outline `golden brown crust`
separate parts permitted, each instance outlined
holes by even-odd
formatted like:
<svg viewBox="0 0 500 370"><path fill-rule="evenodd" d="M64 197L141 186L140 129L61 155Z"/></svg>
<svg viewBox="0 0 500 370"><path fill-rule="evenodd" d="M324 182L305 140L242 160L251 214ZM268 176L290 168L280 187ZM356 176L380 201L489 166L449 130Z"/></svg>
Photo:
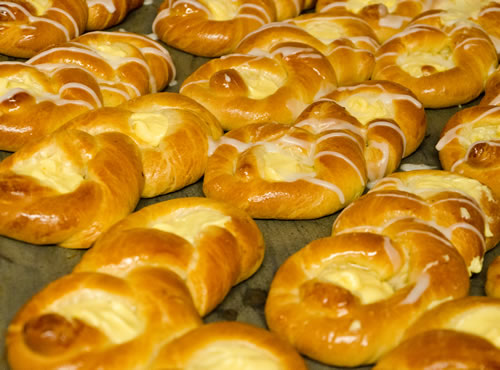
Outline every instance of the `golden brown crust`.
<svg viewBox="0 0 500 370"><path fill-rule="evenodd" d="M189 363L205 352L203 356L204 364L210 363L215 370L218 365L226 368L235 368L235 366L242 366L246 369L252 368L252 357L248 358L246 363L245 357L238 357L239 353L232 350L231 345L239 345L251 349L254 356L253 361L257 360L254 366L262 365L263 358L269 360L276 367L285 370L303 370L307 369L304 361L293 347L269 331L240 322L218 322L201 326L164 346L152 365L151 369L183 369L188 367ZM215 354L218 358L211 359L211 349L219 345L224 345L224 350ZM232 367L230 362L234 361Z"/></svg>
<svg viewBox="0 0 500 370"><path fill-rule="evenodd" d="M144 182L139 151L131 139L124 135L116 132L103 133L93 136L78 130L60 130L44 139L26 146L0 163L1 208L0 233L7 236L34 244L57 244L69 248L88 248L99 235L114 223L128 214L134 209L139 199ZM45 160L49 161L61 152L60 163L56 162L55 167L60 166L57 174L61 177L68 165L80 180L73 188L61 189L51 183L51 176L55 175L52 163L37 165L38 172L49 173L49 181L42 180L30 170L28 175L24 169L34 166L36 161Z"/></svg>
<svg viewBox="0 0 500 370"><path fill-rule="evenodd" d="M421 369L448 369L450 370L459 368L483 370L496 369L500 369L500 350L489 342L481 337L451 330L436 329L420 333L406 340L393 350L381 358L373 369L375 370L391 370L396 369L400 370Z"/></svg>
<svg viewBox="0 0 500 370"><path fill-rule="evenodd" d="M180 92L194 99L204 106L216 116L225 130L233 129L254 122L263 122L274 121L291 125L305 107L319 97L333 90L336 86L335 74L328 60L318 51L304 44L284 44L271 45L266 53L258 52L254 55L248 54L234 54L211 60L192 73L182 84Z"/></svg>
<svg viewBox="0 0 500 370"><path fill-rule="evenodd" d="M496 105L496 106L500 105L500 70L498 67L489 77L486 82L484 94L483 98L481 100L479 105Z"/></svg>
<svg viewBox="0 0 500 370"><path fill-rule="evenodd" d="M226 2L227 9L223 10L222 1L219 5L220 9L210 7L210 2L200 1L165 0L161 5L153 24L153 30L163 42L171 46L195 55L211 57L219 56L233 52L242 38L259 27L276 19L276 10L272 0L241 0ZM217 8L217 1L212 5Z"/></svg>
<svg viewBox="0 0 500 370"><path fill-rule="evenodd" d="M500 256L497 256L490 264L488 267L485 286L485 292L487 296L500 299Z"/></svg>
<svg viewBox="0 0 500 370"><path fill-rule="evenodd" d="M34 2L26 0L16 0L12 1L3 1L0 10L0 53L21 58L28 58L52 45L68 41L80 35L85 30L88 14L86 0L51 0L48 7L41 6L38 10Z"/></svg>
<svg viewBox="0 0 500 370"><path fill-rule="evenodd" d="M475 98L483 91L486 80L496 67L498 62L495 49L489 37L481 30L476 27L448 26L441 29L431 25L415 23L409 26L403 31L393 37L381 46L376 55L377 60L373 74L373 79L382 79L396 82L410 89L427 108L439 108L451 106L468 102Z"/></svg>
<svg viewBox="0 0 500 370"><path fill-rule="evenodd" d="M123 279L95 272L76 273L70 274L50 284L30 300L17 314L9 326L6 338L8 360L12 369L43 369L73 366L82 369L94 369L99 367L114 368L120 367L127 368L147 367L152 355L163 344L202 324L195 310L189 293L180 279L173 272L152 268L139 268ZM138 327L123 343L115 331L110 333L94 324L107 315L111 325L128 325ZM94 313L88 302L106 302L107 310L101 318L98 311ZM76 316L65 314L65 307L71 308L80 301L82 313ZM121 303L129 313L124 317L118 307Z"/></svg>
<svg viewBox="0 0 500 370"><path fill-rule="evenodd" d="M88 12L88 18L86 26L86 31L101 30L106 29L119 23L133 10L143 5L144 0L108 0L107 2L87 0Z"/></svg>
<svg viewBox="0 0 500 370"><path fill-rule="evenodd" d="M225 296L232 286L247 278L254 273L261 264L264 254L264 242L261 234L253 220L243 212L236 208L220 202L204 198L182 198L154 204L130 215L107 232L83 258L81 262L76 266L75 271L100 271L120 276L139 266L146 265L160 267L174 271L182 277L188 287L199 313L204 315L213 309ZM173 233L159 230L154 226L172 217L179 218L184 214L200 211L213 210L231 218L222 226L207 226L194 236L193 242ZM203 224L204 220L192 220L192 228L196 230L195 221Z"/></svg>
<svg viewBox="0 0 500 370"><path fill-rule="evenodd" d="M463 297L468 293L469 282L467 270L461 257L448 242L444 242L437 230L408 218L396 221L375 233L366 232L344 233L313 241L292 256L280 267L273 280L266 304L266 319L270 329L289 341L303 354L327 364L337 366L356 366L372 363L399 343L409 325L429 308L444 299ZM369 293L378 289L377 284L386 288L389 292L371 297ZM373 277L366 284L362 274L359 278L351 270L363 271ZM366 289L366 298L363 292L357 289Z"/></svg>

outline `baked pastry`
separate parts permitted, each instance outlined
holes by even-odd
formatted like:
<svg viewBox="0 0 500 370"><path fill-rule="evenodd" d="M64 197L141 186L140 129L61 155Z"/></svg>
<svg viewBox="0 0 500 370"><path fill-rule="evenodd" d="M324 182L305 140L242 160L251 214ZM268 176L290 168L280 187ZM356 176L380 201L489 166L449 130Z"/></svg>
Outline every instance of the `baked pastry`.
<svg viewBox="0 0 500 370"><path fill-rule="evenodd" d="M488 267L485 286L485 292L487 296L500 299L500 256L497 256L490 264Z"/></svg>
<svg viewBox="0 0 500 370"><path fill-rule="evenodd" d="M296 347L302 354L329 365L344 367L350 367L373 363L401 341L406 330L420 315L441 301L466 296L469 288L468 272L462 258L437 229L409 217L398 219L376 231L343 233L313 241L287 259L278 270L272 282L265 308L266 320L270 329Z"/></svg>
<svg viewBox="0 0 500 370"><path fill-rule="evenodd" d="M84 32L88 16L86 0L62 0L42 1L14 0L12 1L2 1L0 5L0 53L21 58L29 58L44 49L52 45L68 41L78 36Z"/></svg>
<svg viewBox="0 0 500 370"><path fill-rule="evenodd" d="M424 107L411 91L401 85L388 81L378 81L372 80L350 86L340 87L320 100L332 100L343 107L363 125L362 131L366 143L364 151L367 164L367 174L370 181L376 180L395 171L398 167L401 160L415 151L424 139L426 128L426 119Z"/></svg>
<svg viewBox="0 0 500 370"><path fill-rule="evenodd" d="M49 73L37 67L20 62L0 62L0 150L15 151L25 144L35 141L55 130L71 119L89 110L96 109L103 106L103 100L100 88L96 79L90 72L75 66L56 67Z"/></svg>
<svg viewBox="0 0 500 370"><path fill-rule="evenodd" d="M345 209L335 221L332 232L334 234L349 232L370 232L385 227L401 217L411 217L427 225L431 225L442 233L442 239L448 239L463 257L470 273L479 273L483 266L483 261L486 250L486 233L489 238L488 245L491 249L498 237L492 237L491 227L497 231L500 219L494 211L499 204L487 198L491 193L487 187L480 185L477 181L446 172L434 170L422 170L395 173L382 179L365 195ZM489 218L493 226L486 222Z"/></svg>
<svg viewBox="0 0 500 370"><path fill-rule="evenodd" d="M92 32L84 35L68 43L52 47L38 54L25 63L17 62L0 62L0 83L2 93L0 113L0 150L15 151L29 142L36 141L55 130L72 118L87 111L103 106L115 106L132 98L162 90L175 76L175 68L168 52L158 43L142 35L132 33L110 32Z"/></svg>
<svg viewBox="0 0 500 370"><path fill-rule="evenodd" d="M489 77L486 82L485 88L484 95L481 100L479 105L500 105L500 70L498 67Z"/></svg>
<svg viewBox="0 0 500 370"><path fill-rule="evenodd" d="M372 28L378 36L378 41L382 43L405 28L408 23L416 16L422 12L428 9L428 1L424 0L370 0L366 1L352 0L318 0L316 7L316 12L328 12L342 10L351 12L363 18Z"/></svg>
<svg viewBox="0 0 500 370"><path fill-rule="evenodd" d="M277 16L277 20L280 21L298 16L303 10L307 10L315 6L317 0L272 0L276 8Z"/></svg>
<svg viewBox="0 0 500 370"><path fill-rule="evenodd" d="M102 30L110 27L122 22L129 12L143 5L144 0L86 0L88 8L88 18L86 26L86 31Z"/></svg>
<svg viewBox="0 0 500 370"><path fill-rule="evenodd" d="M144 182L140 154L136 145L128 136L115 132L104 132L94 136L78 130L60 130L38 141L24 146L18 151L0 162L0 234L34 244L56 244L68 248L88 248L102 232L131 212L138 203Z"/></svg>
<svg viewBox="0 0 500 370"><path fill-rule="evenodd" d="M201 66L185 79L179 92L190 97L204 106L216 116L225 130L230 130L250 123L274 121L281 123L292 124L305 107L321 96L335 89L336 85L335 74L327 58L318 51L304 44L281 43L270 46L268 52L258 51L254 54L232 54L216 59L211 60Z"/></svg>
<svg viewBox="0 0 500 370"><path fill-rule="evenodd" d="M263 369L306 370L307 366L304 361L294 348L271 332L248 324L237 322L217 322L198 327L164 346L150 369L192 369L201 368L209 370L221 370L238 369L242 370Z"/></svg>
<svg viewBox="0 0 500 370"><path fill-rule="evenodd" d="M478 336L465 333L453 330L441 329L435 329L417 334L404 341L396 348L381 358L379 362L372 368L375 370L391 370L396 369L400 370L425 369L433 369L437 368L450 370L459 368L468 369L495 369L500 368L500 349L488 341Z"/></svg>
<svg viewBox="0 0 500 370"><path fill-rule="evenodd" d="M219 123L212 114L190 98L179 94L166 92L164 93L150 94L131 100L118 107L95 110L79 116L67 124L63 129L72 129L84 131L94 136L106 132L118 132L129 136L135 143L141 153L142 170L144 177L144 186L141 196L148 198L175 191L195 182L201 178L205 171L208 155L209 141L218 139L223 133Z"/></svg>
<svg viewBox="0 0 500 370"><path fill-rule="evenodd" d="M376 64L371 78L396 82L410 89L427 108L441 108L466 103L474 99L483 91L487 78L494 70L498 63L496 51L490 39L483 31L476 27L464 27L460 24L440 28L425 24L416 23L409 26L403 31L395 35L381 46L376 55Z"/></svg>
<svg viewBox="0 0 500 370"><path fill-rule="evenodd" d="M477 179L482 183L488 185L497 196L500 194L500 183L498 177L500 166L498 162L500 143L499 129L500 125L500 107L484 105L467 108L459 111L450 118L443 129L436 147L438 151L441 164L444 169Z"/></svg>
<svg viewBox="0 0 500 370"><path fill-rule="evenodd" d="M257 50L268 50L273 45L285 42L300 42L311 46L326 56L334 69L339 86L350 85L367 80L371 77L375 62L374 55L379 46L373 31L361 18L349 13L336 12L338 13L316 13L304 14L286 21L273 23L263 26L243 39L236 50L237 53L253 53Z"/></svg>
<svg viewBox="0 0 500 370"><path fill-rule="evenodd" d="M153 32L165 43L176 48L195 55L211 57L219 56L233 52L235 48L244 36L265 24L276 20L276 10L272 0L234 0L230 1L166 0L161 4L158 13L153 23Z"/></svg>
<svg viewBox="0 0 500 370"><path fill-rule="evenodd" d="M330 102L319 105L307 110L294 126L275 123L263 123L251 124L228 132L217 142L209 157L203 183L203 191L207 197L224 200L246 211L254 218L303 219L316 218L333 213L361 195L366 185L366 170L363 150L364 144L360 124L335 103Z"/></svg>

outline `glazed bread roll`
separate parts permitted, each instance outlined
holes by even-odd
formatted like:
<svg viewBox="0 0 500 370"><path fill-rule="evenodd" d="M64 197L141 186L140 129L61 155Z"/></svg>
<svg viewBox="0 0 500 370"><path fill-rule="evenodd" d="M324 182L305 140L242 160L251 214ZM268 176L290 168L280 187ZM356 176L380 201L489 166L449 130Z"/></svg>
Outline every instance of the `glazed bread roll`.
<svg viewBox="0 0 500 370"><path fill-rule="evenodd" d="M306 370L307 366L299 354L287 343L272 333L263 329L239 322L218 322L201 326L180 337L164 346L150 369L187 369L228 370L232 369L249 370L257 369L266 370Z"/></svg>
<svg viewBox="0 0 500 370"><path fill-rule="evenodd" d="M383 43L392 36L404 29L413 17L428 9L428 1L424 0L367 0L363 1L359 0L318 0L316 7L316 12L328 12L342 10L348 11L361 17L370 25L377 35L379 42Z"/></svg>
<svg viewBox="0 0 500 370"><path fill-rule="evenodd" d="M280 21L298 16L303 10L309 9L315 6L317 0L272 0L276 8L277 16L277 20Z"/></svg>
<svg viewBox="0 0 500 370"><path fill-rule="evenodd" d="M375 365L374 370L409 370L417 368L422 369L432 369L437 368L450 370L459 368L468 369L495 369L500 367L500 349L488 341L478 336L452 330L442 329L436 329L420 333L406 340L393 350L381 358L379 362Z"/></svg>
<svg viewBox="0 0 500 370"><path fill-rule="evenodd" d="M500 70L498 67L489 77L486 82L485 88L484 95L481 100L479 105L500 105Z"/></svg>
<svg viewBox="0 0 500 370"><path fill-rule="evenodd" d="M199 102L215 115L226 131L252 123L274 121L291 125L305 107L321 96L335 89L336 85L335 73L326 57L308 45L296 43L280 43L269 47L266 53L258 49L254 54L231 54L217 59L213 59L204 64L187 77L180 88L181 93Z"/></svg>
<svg viewBox="0 0 500 370"><path fill-rule="evenodd" d="M306 111L293 127L276 123L266 123L252 124L230 131L217 142L208 160L203 185L203 191L207 197L224 200L237 206L256 218L301 219L317 218L335 212L361 195L366 185L366 167L363 152L364 144L360 124L335 104L330 102Z"/></svg>
<svg viewBox="0 0 500 370"><path fill-rule="evenodd" d="M399 218L376 232L363 232L343 233L313 241L286 260L278 270L272 282L265 308L266 319L270 329L296 347L302 354L326 364L341 367L351 367L374 363L384 354L393 348L401 341L406 330L420 315L441 301L466 296L469 288L468 272L462 258L439 231L412 218Z"/></svg>
<svg viewBox="0 0 500 370"><path fill-rule="evenodd" d="M139 200L144 183L140 153L133 141L125 135L115 132L104 132L94 136L78 130L60 130L34 143L25 145L22 149L0 162L0 234L34 244L58 244L67 248L88 248L101 233L133 210Z"/></svg>
<svg viewBox="0 0 500 370"><path fill-rule="evenodd" d="M376 55L376 64L371 78L394 81L410 89L427 108L441 108L466 103L474 99L483 91L487 78L494 70L498 63L496 51L490 39L483 31L476 27L465 27L459 24L440 28L425 24L415 23L385 42L379 49Z"/></svg>
<svg viewBox="0 0 500 370"><path fill-rule="evenodd" d="M500 299L500 258L498 255L490 264L488 267L486 280L485 287L485 292L487 296Z"/></svg>
<svg viewBox="0 0 500 370"><path fill-rule="evenodd" d="M16 315L9 326L6 338L8 361L12 369L49 369L75 367L89 370L99 368L114 369L118 368L131 369L148 368L154 353L165 343L199 326L202 322L195 309L188 291L179 276L171 271L148 267L139 267L123 278L96 272L71 273L50 284L32 298Z"/></svg>
<svg viewBox="0 0 500 370"><path fill-rule="evenodd" d="M371 76L375 62L374 55L379 46L373 31L361 18L349 13L336 12L338 13L317 13L305 14L283 22L276 22L262 27L247 36L240 44L236 50L237 53L253 53L257 50L268 50L270 46L285 42L300 42L311 46L326 56L330 62L335 72L338 85L343 86L368 80Z"/></svg>
<svg viewBox="0 0 500 370"><path fill-rule="evenodd" d="M362 124L366 144L364 150L367 163L367 174L370 181L376 180L395 171L399 165L401 159L409 155L415 151L424 139L426 128L426 119L424 107L411 91L398 84L388 81L368 81L351 86L340 87L320 100L332 100L343 107Z"/></svg>
<svg viewBox="0 0 500 370"><path fill-rule="evenodd" d="M498 177L500 169L497 157L500 155L500 107L484 105L467 108L459 111L450 118L443 129L436 147L438 151L441 164L444 169L477 179L482 183L489 186L496 195L500 194L500 182Z"/></svg>
<svg viewBox="0 0 500 370"><path fill-rule="evenodd" d="M498 204L488 199L482 192L489 194L489 189L480 185L477 181L445 172L428 170L395 173L379 181L373 189L344 210L335 221L332 232L334 234L349 232L367 232L383 228L401 217L411 217L426 225L429 225L441 231L443 239L449 240L455 247L464 259L470 273L478 273L482 270L484 256L486 249L486 233L490 238L490 248L492 243L490 225L485 223L488 218L485 211L492 213L496 223L494 227L498 228L498 224L500 220L494 211Z"/></svg>
<svg viewBox="0 0 500 370"><path fill-rule="evenodd" d="M16 0L12 1L1 1L0 6L0 53L19 58L30 58L42 50L52 45L68 41L80 35L85 29L88 16L86 0L53 0L45 1L23 0Z"/></svg>
<svg viewBox="0 0 500 370"><path fill-rule="evenodd" d="M110 27L122 22L129 12L143 5L144 0L86 0L88 8L88 18L86 26L86 31L102 30Z"/></svg>
<svg viewBox="0 0 500 370"><path fill-rule="evenodd" d="M0 62L0 149L8 151L15 151L25 144L35 141L54 131L66 122L84 112L102 107L103 99L99 85L95 77L89 72L75 66L67 66L55 68L49 73L37 67L20 62Z"/></svg>
<svg viewBox="0 0 500 370"><path fill-rule="evenodd" d="M165 43L176 48L195 55L211 57L219 56L233 52L236 47L243 37L265 24L276 20L276 10L272 0L218 0L214 1L200 0L165 0L160 7L157 15L153 23L153 32Z"/></svg>
<svg viewBox="0 0 500 370"><path fill-rule="evenodd" d="M118 107L95 110L79 116L67 124L63 129L72 129L84 131L94 136L106 132L118 132L126 135L134 141L141 153L142 169L145 182L141 197L153 197L180 189L199 180L205 171L208 156L209 140L217 140L223 133L220 125L213 115L193 100L180 94L166 93L149 94L130 101Z"/></svg>

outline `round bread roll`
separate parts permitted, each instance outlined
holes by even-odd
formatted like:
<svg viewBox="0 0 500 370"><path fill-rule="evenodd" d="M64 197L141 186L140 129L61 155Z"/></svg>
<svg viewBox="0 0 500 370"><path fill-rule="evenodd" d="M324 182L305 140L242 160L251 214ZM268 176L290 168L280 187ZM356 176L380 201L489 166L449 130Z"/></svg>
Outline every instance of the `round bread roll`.
<svg viewBox="0 0 500 370"><path fill-rule="evenodd" d="M469 285L468 273L462 258L451 245L436 229L410 218L401 218L374 233L370 232L343 233L313 241L286 260L278 270L272 282L265 308L266 318L269 328L296 347L302 354L329 365L344 367L351 367L374 363L384 354L396 346L402 339L405 331L421 314L443 300L462 297L468 293Z"/></svg>
<svg viewBox="0 0 500 370"><path fill-rule="evenodd" d="M371 76L375 62L374 55L379 46L374 33L370 26L359 17L347 12L337 12L335 13L312 13L299 16L283 22L277 22L266 25L245 37L236 50L239 53L250 53L255 54L255 50L268 50L271 46L285 42L299 42L309 45L318 50L328 58L335 72L338 85L343 86L368 80Z"/></svg>
<svg viewBox="0 0 500 370"><path fill-rule="evenodd" d="M376 55L376 64L372 75L372 79L388 80L399 83L412 91L426 108L441 108L466 103L477 97L483 90L488 76L493 73L498 63L496 51L489 37L481 30L476 27L464 27L459 24L440 28L425 24L416 23L408 27L385 42L379 49Z"/></svg>
<svg viewBox="0 0 500 370"><path fill-rule="evenodd" d="M457 331L444 329L435 329L417 334L404 341L398 346L380 359L373 369L376 370L391 370L396 369L400 370L423 369L445 369L450 370L459 368L466 369L495 369L500 367L500 349L481 337Z"/></svg>
<svg viewBox="0 0 500 370"><path fill-rule="evenodd" d="M426 128L426 119L424 107L409 90L398 84L388 81L367 81L352 86L340 87L325 96L320 100L332 100L342 106L363 125L363 129L366 140L365 156L367 160L367 173L369 181L373 181L391 173L399 166L400 160L414 152L424 139Z"/></svg>
<svg viewBox="0 0 500 370"><path fill-rule="evenodd" d="M277 20L280 21L291 18L299 16L299 15L303 10L307 10L315 6L316 0L272 0L276 8L277 16Z"/></svg>
<svg viewBox="0 0 500 370"><path fill-rule="evenodd" d="M500 107L484 105L467 108L459 111L450 118L443 129L436 147L438 151L441 164L444 169L479 180L483 184L488 185L496 195L500 197L500 165L498 161L500 154Z"/></svg>
<svg viewBox="0 0 500 370"><path fill-rule="evenodd" d="M278 370L306 370L307 366L295 349L272 333L263 329L239 322L218 322L205 325L189 332L164 346L150 369L195 369L202 368L208 370L230 370L234 369L245 370L261 369Z"/></svg>
<svg viewBox="0 0 500 370"><path fill-rule="evenodd" d="M487 296L500 299L500 256L497 256L490 264L488 267L485 286L485 292Z"/></svg>
<svg viewBox="0 0 500 370"><path fill-rule="evenodd" d="M2 1L0 5L0 53L19 58L29 58L46 48L55 44L69 41L84 32L88 17L88 11L86 0L61 0L39 1L15 0L13 1Z"/></svg>
<svg viewBox="0 0 500 370"><path fill-rule="evenodd" d="M427 10L428 6L427 1L423 0L367 0L363 1L357 0L318 0L316 7L316 12L328 12L341 10L345 10L353 13L364 19L371 27L377 35L379 42L383 43L392 36L405 28L412 19L423 11Z"/></svg>
<svg viewBox="0 0 500 370"><path fill-rule="evenodd" d="M88 8L88 18L86 26L86 31L102 30L118 24L123 21L129 12L143 5L144 0L86 0Z"/></svg>
<svg viewBox="0 0 500 370"><path fill-rule="evenodd" d="M497 68L489 77L486 82L484 94L483 98L481 100L479 105L500 105L500 68Z"/></svg>
<svg viewBox="0 0 500 370"><path fill-rule="evenodd" d="M161 5L158 13L153 23L153 31L164 43L189 53L201 56L212 57L219 56L233 52L236 47L243 37L265 24L276 20L276 9L272 0L218 0L214 1L200 0L165 0Z"/></svg>
<svg viewBox="0 0 500 370"><path fill-rule="evenodd" d="M204 64L187 77L180 88L180 93L190 97L204 106L216 116L226 131L252 123L274 121L291 125L306 106L318 98L334 90L337 85L335 73L326 57L308 45L296 43L281 43L271 46L267 53L258 50L255 54L231 54L217 59L213 59Z"/></svg>
<svg viewBox="0 0 500 370"><path fill-rule="evenodd" d="M53 282L32 298L17 314L9 326L6 337L8 362L13 370L30 368L35 370L73 367L83 369L110 368L147 368L157 350L165 343L202 324L193 304L189 293L181 279L171 271L155 268L142 267L133 271L124 279L96 272L75 273L67 275Z"/></svg>

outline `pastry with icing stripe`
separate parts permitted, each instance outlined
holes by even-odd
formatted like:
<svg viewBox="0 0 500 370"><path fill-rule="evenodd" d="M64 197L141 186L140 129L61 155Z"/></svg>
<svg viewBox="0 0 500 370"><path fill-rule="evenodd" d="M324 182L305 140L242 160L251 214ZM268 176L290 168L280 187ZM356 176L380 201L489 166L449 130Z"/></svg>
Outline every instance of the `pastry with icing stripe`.
<svg viewBox="0 0 500 370"><path fill-rule="evenodd" d="M487 296L500 299L500 256L496 256L493 260L488 267L485 286L485 292Z"/></svg>
<svg viewBox="0 0 500 370"><path fill-rule="evenodd" d="M483 31L476 27L463 27L459 25L452 25L442 29L430 25L417 23L411 25L385 42L379 49L376 56L376 63L372 78L396 82L410 89L427 108L442 108L469 102L478 96L484 89L486 80L494 71L498 63L496 51L490 39Z"/></svg>
<svg viewBox="0 0 500 370"><path fill-rule="evenodd" d="M281 22L275 22L261 27L244 38L236 50L237 53L254 53L258 50L268 50L270 46L284 42L299 42L310 45L325 55L331 63L336 75L338 86L350 85L370 79L375 62L374 55L379 46L376 36L370 26L358 16L348 13L338 12L336 13L318 13L306 14Z"/></svg>
<svg viewBox="0 0 500 370"><path fill-rule="evenodd" d="M88 8L85 0L17 0L15 1L0 1L0 53L19 58L29 58L46 48L52 45L68 41L78 36L84 32L88 17Z"/></svg>
<svg viewBox="0 0 500 370"><path fill-rule="evenodd" d="M102 30L109 28L123 21L128 14L133 10L138 8L143 5L144 0L86 0L88 8L88 18L86 26L86 31Z"/></svg>
<svg viewBox="0 0 500 370"><path fill-rule="evenodd" d="M497 66L497 68L489 77L486 82L484 93L484 95L480 101L479 105L496 105L496 106L500 105L500 70Z"/></svg>
<svg viewBox="0 0 500 370"><path fill-rule="evenodd" d="M269 46L267 51L257 50L253 53L241 54L231 54L209 61L201 66L185 79L180 89L181 93L199 102L217 117L224 130L230 130L250 123L274 121L279 123L292 124L306 106L322 96L334 90L337 86L335 73L327 58L317 50L305 44L285 42Z"/></svg>
<svg viewBox="0 0 500 370"><path fill-rule="evenodd" d="M449 119L442 131L436 147L442 167L447 170L476 179L482 183L488 185L497 196L500 194L500 183L498 177L500 169L498 159L500 155L500 106L481 105L460 110Z"/></svg>

